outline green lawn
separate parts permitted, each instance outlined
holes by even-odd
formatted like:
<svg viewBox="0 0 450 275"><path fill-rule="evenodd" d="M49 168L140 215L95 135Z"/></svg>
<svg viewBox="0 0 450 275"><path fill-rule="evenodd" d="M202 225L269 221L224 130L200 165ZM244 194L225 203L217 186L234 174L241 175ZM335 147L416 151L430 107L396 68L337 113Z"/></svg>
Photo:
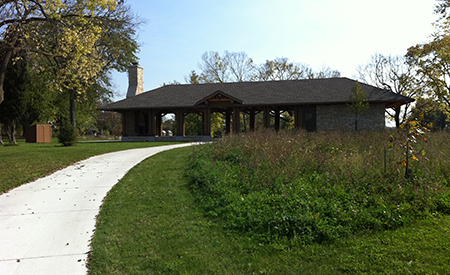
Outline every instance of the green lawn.
<svg viewBox="0 0 450 275"><path fill-rule="evenodd" d="M12 188L59 169L77 161L93 156L109 152L129 149L165 145L174 143L150 142L122 142L100 143L78 143L78 145L73 147L64 147L57 143L55 138L52 143L25 143L22 139L18 141L18 146L0 146L0 194Z"/></svg>
<svg viewBox="0 0 450 275"><path fill-rule="evenodd" d="M203 210L197 206L184 173L192 148L182 148L161 153L144 161L131 170L111 191L105 201L98 219L98 225L94 236L90 261L90 274L448 274L450 267L450 217L442 215L432 216L409 224L396 230L365 232L349 237L322 244L313 244L288 248L274 244L262 244L249 239L246 235L225 231L220 221L205 217Z"/></svg>

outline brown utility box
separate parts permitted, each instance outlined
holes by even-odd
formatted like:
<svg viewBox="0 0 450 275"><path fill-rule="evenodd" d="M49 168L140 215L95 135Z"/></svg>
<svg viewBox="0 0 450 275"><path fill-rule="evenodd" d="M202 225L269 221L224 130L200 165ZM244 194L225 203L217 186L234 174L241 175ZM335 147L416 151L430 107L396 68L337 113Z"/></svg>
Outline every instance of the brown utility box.
<svg viewBox="0 0 450 275"><path fill-rule="evenodd" d="M29 143L51 143L52 139L52 132L51 125L45 124L38 124L28 127L26 130L26 142Z"/></svg>

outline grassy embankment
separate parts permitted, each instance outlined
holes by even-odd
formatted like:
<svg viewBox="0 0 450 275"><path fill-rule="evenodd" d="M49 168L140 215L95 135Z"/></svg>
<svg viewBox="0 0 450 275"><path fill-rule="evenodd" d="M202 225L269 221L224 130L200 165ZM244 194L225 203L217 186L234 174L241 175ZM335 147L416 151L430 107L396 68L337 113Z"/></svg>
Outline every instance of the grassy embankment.
<svg viewBox="0 0 450 275"><path fill-rule="evenodd" d="M449 192L450 155L449 134L428 134L428 144L415 144L416 151L426 153L413 163L413 176L405 180L402 166L396 164L402 155L395 147L387 147L385 172L384 145L389 144L387 133L334 134L330 135L301 133L297 135L275 135L266 133L197 147L179 149L163 153L149 159L135 167L110 193L103 206L94 238L90 266L90 274L445 274L450 268L450 241ZM189 178L184 174L187 166Z"/></svg>
<svg viewBox="0 0 450 275"><path fill-rule="evenodd" d="M0 194L12 188L52 172L75 162L92 156L115 151L137 148L165 145L174 143L150 143L146 142L126 143L119 142L115 143L80 143L76 146L72 147L64 147L57 143L55 138L52 143L25 143L23 139L18 139L18 146L0 146Z"/></svg>

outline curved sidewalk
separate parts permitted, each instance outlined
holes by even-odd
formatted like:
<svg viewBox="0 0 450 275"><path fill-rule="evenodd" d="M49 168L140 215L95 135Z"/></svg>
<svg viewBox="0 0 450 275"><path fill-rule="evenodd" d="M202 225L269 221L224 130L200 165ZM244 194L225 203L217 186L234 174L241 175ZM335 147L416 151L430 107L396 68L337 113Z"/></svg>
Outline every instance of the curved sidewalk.
<svg viewBox="0 0 450 275"><path fill-rule="evenodd" d="M148 157L166 150L193 145L190 143L128 150L115 152L92 157L65 168L43 178L16 188L0 196L0 274L87 274L86 260L98 213L103 199L111 188L134 166Z"/></svg>

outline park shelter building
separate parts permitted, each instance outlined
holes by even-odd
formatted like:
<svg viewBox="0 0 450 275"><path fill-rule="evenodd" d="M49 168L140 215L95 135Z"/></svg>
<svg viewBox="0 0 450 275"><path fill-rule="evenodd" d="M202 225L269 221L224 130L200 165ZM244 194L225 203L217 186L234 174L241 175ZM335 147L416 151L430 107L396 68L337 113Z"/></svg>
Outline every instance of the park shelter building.
<svg viewBox="0 0 450 275"><path fill-rule="evenodd" d="M356 81L348 78L337 78L273 81L200 84L167 85L145 92L143 88L143 68L137 64L129 67L129 87L126 99L102 106L99 110L120 112L122 116L123 125L122 136L122 141L151 141L166 140L189 141L202 141L211 139L211 114L218 112L224 115L225 133L240 132L241 126L240 113L248 114L250 131L255 129L256 115L262 113L264 128L272 127L276 130L280 129L280 115L286 111L293 115L295 128L311 131L349 131L354 130L355 115L348 106ZM385 128L385 108L393 108L415 101L410 98L360 82L361 89L366 93L369 108L358 117L358 128L362 130L381 130ZM203 119L202 135L193 137L185 137L185 116L191 113L196 113L201 115ZM163 137L162 124L162 117L167 114L175 114L176 136L172 137Z"/></svg>

